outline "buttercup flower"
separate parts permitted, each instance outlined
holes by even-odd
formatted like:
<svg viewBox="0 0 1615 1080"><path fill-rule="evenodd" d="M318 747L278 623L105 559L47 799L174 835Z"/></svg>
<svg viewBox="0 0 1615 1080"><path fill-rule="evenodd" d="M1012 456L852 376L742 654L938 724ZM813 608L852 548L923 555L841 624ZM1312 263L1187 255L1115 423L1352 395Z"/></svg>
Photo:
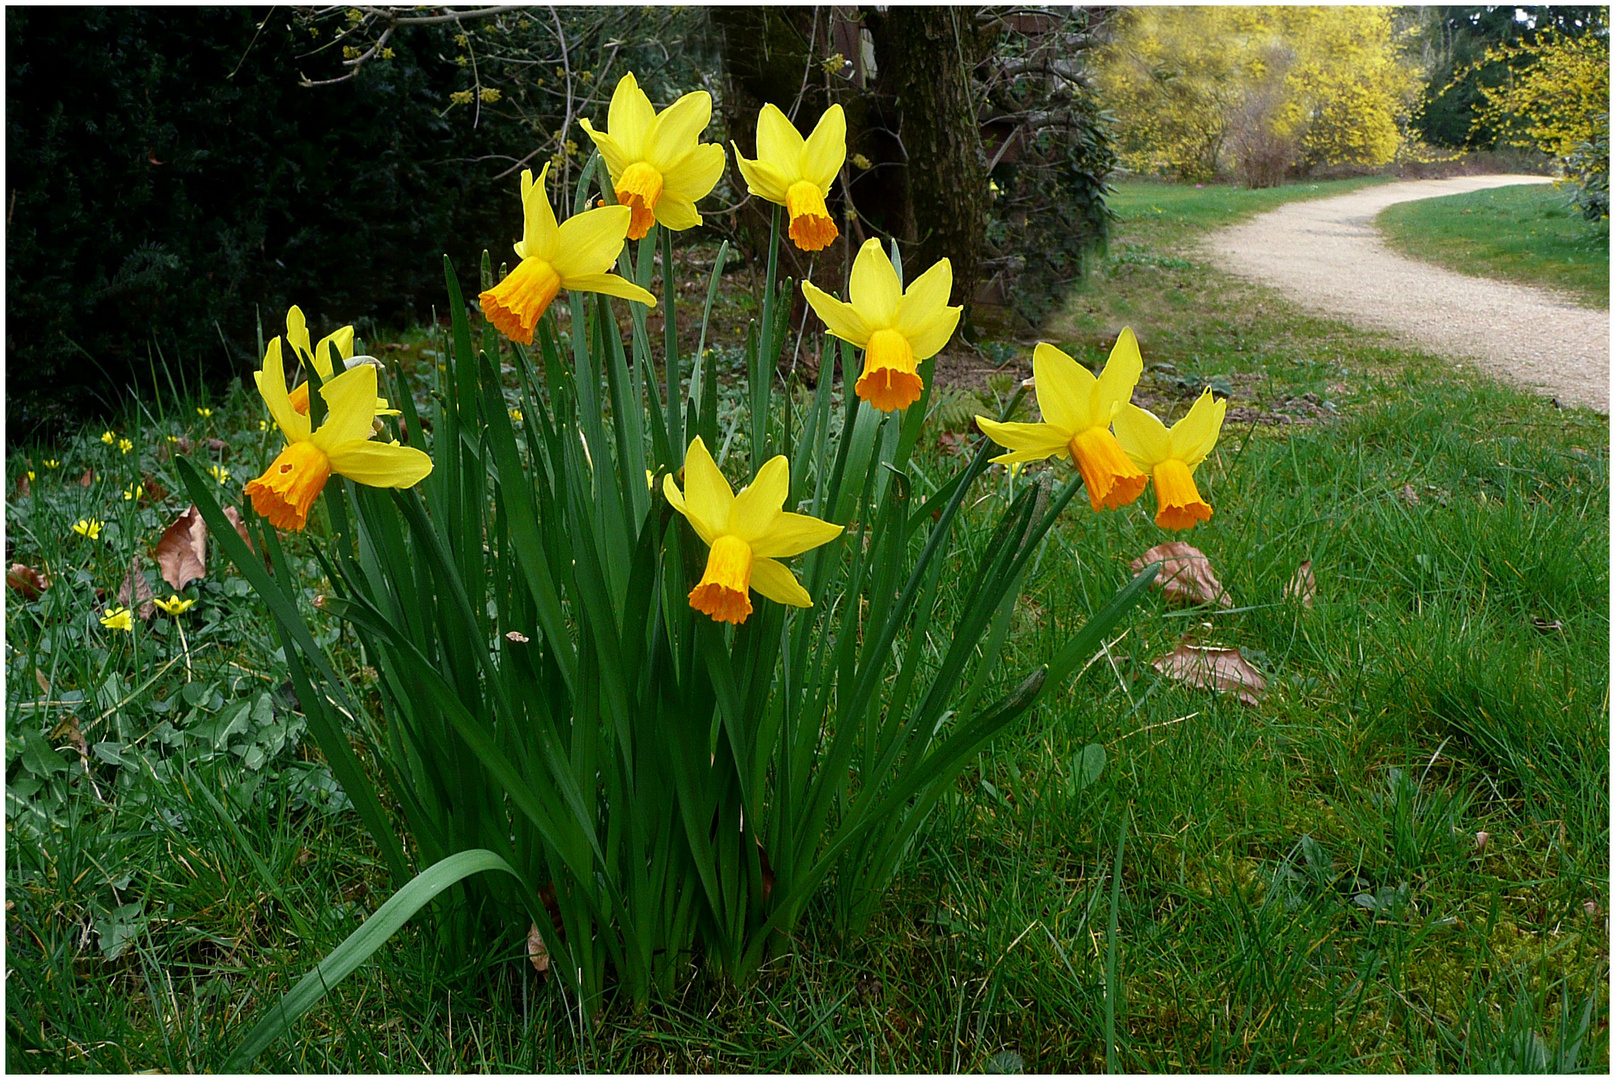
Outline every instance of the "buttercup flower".
<svg viewBox="0 0 1615 1080"><path fill-rule="evenodd" d="M746 160L735 147L736 160L752 194L786 208L790 221L788 235L798 248L807 251L820 251L836 239L840 232L829 215L825 201L846 157L844 113L840 105L832 105L823 115L806 141L780 109L766 103L757 118L757 160Z"/></svg>
<svg viewBox="0 0 1615 1080"><path fill-rule="evenodd" d="M105 613L100 622L102 626L111 629L132 632L133 627L132 612L126 607L118 606L105 609Z"/></svg>
<svg viewBox="0 0 1615 1080"><path fill-rule="evenodd" d="M690 606L720 622L743 623L753 610L748 594L752 590L781 604L811 608L813 601L789 568L777 560L800 553L829 542L842 532L842 526L782 509L789 490L789 464L783 455L774 457L760 469L752 484L736 496L699 437L690 443L684 463L685 488L681 492L671 475L663 478L663 493L675 510L683 514L710 551L703 578L689 593Z"/></svg>
<svg viewBox="0 0 1615 1080"><path fill-rule="evenodd" d="M255 374L257 385L288 445L262 475L244 487L256 511L277 528L303 530L309 510L332 472L371 486L401 488L412 486L431 472L432 462L421 450L372 442L375 409L376 370L364 363L333 377L320 388L328 412L324 423L313 431L308 416L294 410L285 383L279 338L270 341L261 371Z"/></svg>
<svg viewBox="0 0 1615 1080"><path fill-rule="evenodd" d="M115 435L113 431L107 429L100 437L101 441L105 444L112 445L115 440Z"/></svg>
<svg viewBox="0 0 1615 1080"><path fill-rule="evenodd" d="M654 295L616 274L606 272L619 256L633 216L629 206L602 207L575 215L559 227L544 190L549 168L547 163L535 184L530 170L523 170L521 187L525 218L524 236L513 248L521 261L497 286L479 295L484 315L511 340L530 345L537 322L561 288L603 293L655 306Z"/></svg>
<svg viewBox="0 0 1615 1080"><path fill-rule="evenodd" d="M227 484L231 478L230 472L221 465L214 465L209 468L208 472L221 485Z"/></svg>
<svg viewBox="0 0 1615 1080"><path fill-rule="evenodd" d="M850 302L841 302L805 280L802 285L803 294L833 335L865 350L863 373L854 386L858 396L884 412L906 408L919 398L924 387L916 365L939 351L955 330L963 308L947 306L952 284L951 263L944 257L904 289L879 240L871 239L862 246L852 268L848 290Z"/></svg>
<svg viewBox="0 0 1615 1080"><path fill-rule="evenodd" d="M123 490L123 498L126 502L140 499L144 493L143 484L136 484L131 488Z"/></svg>
<svg viewBox="0 0 1615 1080"><path fill-rule="evenodd" d="M117 445L120 452L127 455L132 449L134 444L129 440L125 438L118 440Z"/></svg>
<svg viewBox="0 0 1615 1080"><path fill-rule="evenodd" d="M212 417L213 411L209 407L198 407L196 410L198 415L204 419Z"/></svg>
<svg viewBox="0 0 1615 1080"><path fill-rule="evenodd" d="M605 159L619 203L630 208L632 216L626 239L642 239L654 223L676 231L701 224L694 202L708 195L722 173L725 156L720 144L701 144L696 141L711 119L711 96L703 90L686 94L659 115L630 71L619 81L608 109L608 132L596 131L587 118L579 121Z"/></svg>
<svg viewBox="0 0 1615 1080"><path fill-rule="evenodd" d="M43 461L43 465L47 468L52 469L59 467L60 463L57 459L50 458Z"/></svg>
<svg viewBox="0 0 1615 1080"><path fill-rule="evenodd" d="M98 540L103 523L96 519L81 519L71 527L74 533L94 540Z"/></svg>
<svg viewBox="0 0 1615 1080"><path fill-rule="evenodd" d="M1154 481L1158 510L1155 520L1159 527L1180 530L1210 519L1213 509L1202 500L1191 474L1215 446L1226 413L1227 399L1216 400L1208 387L1183 418L1169 430L1153 413L1129 403L1117 413L1114 422L1116 439L1133 462L1150 473Z"/></svg>
<svg viewBox="0 0 1615 1080"><path fill-rule="evenodd" d="M176 616L183 613L196 604L197 600L193 598L183 599L176 594L171 594L169 600L153 599L153 603L171 617Z"/></svg>
<svg viewBox="0 0 1615 1080"><path fill-rule="evenodd" d="M320 375L322 383L332 377L335 370L330 355L330 346L335 345L345 370L370 361L371 357L354 355L354 329L352 325L342 327L321 339L317 347L312 347L304 313L294 304L288 311L286 321L286 341L292 347L295 358L305 365L311 364ZM306 415L309 409L309 385L306 381L291 389L289 396L295 410ZM377 397L377 415L400 415L400 411L391 408L385 398Z"/></svg>
<svg viewBox="0 0 1615 1080"><path fill-rule="evenodd" d="M996 463L1013 464L1069 453L1083 478L1094 510L1118 508L1134 501L1147 485L1147 478L1124 453L1109 425L1128 399L1142 372L1142 362L1132 329L1123 328L1102 372L1097 378L1068 355L1049 344L1039 343L1034 352L1035 390L1043 423L1002 423L977 415L977 423L989 437L1012 452L991 459Z"/></svg>

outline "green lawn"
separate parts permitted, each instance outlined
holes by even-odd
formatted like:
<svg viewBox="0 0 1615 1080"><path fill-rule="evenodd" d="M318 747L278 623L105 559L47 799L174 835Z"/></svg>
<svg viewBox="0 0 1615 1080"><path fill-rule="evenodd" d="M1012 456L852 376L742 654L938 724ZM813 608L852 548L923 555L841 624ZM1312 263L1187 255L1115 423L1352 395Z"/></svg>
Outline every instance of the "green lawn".
<svg viewBox="0 0 1615 1080"><path fill-rule="evenodd" d="M1199 264L1186 245L1208 227L1349 181L1258 192L1121 184L1112 252L1043 333L1093 364L1125 323L1137 330L1147 368L1137 396L1171 421L1205 384L1232 392L1228 425L1197 477L1216 514L1186 536L1156 529L1150 493L1134 507L1095 515L1080 495L1036 563L1017 612L1010 679L1049 655L1128 575L1128 561L1167 538L1203 549L1234 602L1229 609L1176 609L1152 594L1078 681L979 757L916 840L906 869L865 937L837 942L814 917L751 986L729 987L700 971L642 1016L617 1008L585 1027L557 978L541 981L523 956L521 925L498 955L439 957L429 919L409 926L256 1063L268 1071L1005 1071L1606 1071L1609 1063L1608 425L1324 319ZM163 448L185 433L225 470L234 491L269 458L257 400L237 388L213 401L155 402L53 448L10 447L6 467L11 562L49 566L54 583L38 600L10 593L7 611L7 1066L14 1071L213 1070L271 1003L388 896L379 855L306 744L270 621L218 555L193 612L124 634L100 628L98 587L114 595L128 563L184 505ZM1185 636L1241 649L1268 681L1258 705L1167 681L1149 664ZM296 547L310 618L360 689L372 678L335 620L315 613L322 583L309 536ZM926 436L918 471L936 476L955 440ZM1311 608L1284 597L1303 559L1317 580ZM121 495L147 474L169 493L147 504ZM971 512L990 523L1009 480L1001 476ZM70 532L87 515L108 522L96 542ZM1082 768L1085 746L1105 747L1103 772ZM945 418L960 433L969 411L953 400Z"/></svg>
<svg viewBox="0 0 1615 1080"><path fill-rule="evenodd" d="M1568 193L1550 185L1520 185L1398 204L1383 210L1375 221L1390 246L1407 255L1467 274L1559 289L1590 306L1609 308L1610 256L1608 223L1588 224L1568 203Z"/></svg>

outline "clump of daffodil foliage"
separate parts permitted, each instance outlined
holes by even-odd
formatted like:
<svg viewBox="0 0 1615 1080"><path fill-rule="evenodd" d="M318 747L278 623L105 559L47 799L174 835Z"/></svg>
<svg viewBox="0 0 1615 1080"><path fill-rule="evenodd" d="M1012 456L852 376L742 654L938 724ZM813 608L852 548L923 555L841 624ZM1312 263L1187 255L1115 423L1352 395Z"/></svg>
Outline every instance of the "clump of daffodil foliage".
<svg viewBox="0 0 1615 1080"><path fill-rule="evenodd" d="M1059 652L1026 672L1006 673L1003 651L1020 585L1046 533L1084 486L1095 511L1130 504L1154 478L1161 525L1180 529L1210 515L1190 475L1215 441L1223 410L1207 399L1171 430L1128 402L1142 365L1129 330L1098 378L1047 344L1033 358L1040 423L979 422L989 437L955 476L920 480L909 459L924 426L936 355L959 323L946 259L905 281L896 251L865 243L847 281L800 284L825 326L822 371L862 369L840 406L826 377L809 400L775 391L793 283L773 280L779 242L818 251L838 235L826 201L845 154L845 118L833 107L805 139L776 107L761 111L753 159L736 156L748 189L777 205L763 316L745 348L749 381L742 429L719 431L716 373L677 350L672 234L692 227L725 162L722 147L699 142L712 106L700 91L658 113L630 75L619 84L566 220L558 223L545 172L520 178L524 228L513 269L496 282L485 258L477 334L452 267L446 270L453 329L430 396L441 405L424 430L413 392L398 379L385 386L346 328L312 348L299 310L267 350L257 383L286 447L248 487L270 568L224 520L203 478L191 469L186 480L214 531L274 611L308 723L394 874L398 893L259 1024L231 1064L240 1066L434 896L441 943L460 952L533 937L566 992L594 1011L610 991L640 1007L698 957L737 980L751 976L824 889L843 932L856 932L876 907L925 816L975 753L1086 660L1154 574L1134 579ZM323 493L325 535L315 541L332 581L325 607L350 624L380 679L380 721L348 691L304 624L276 530L306 528ZM959 536L960 505L985 476L1003 493L992 531ZM989 470L995 442L1009 451L992 461L1070 458L1064 483ZM350 737L367 741L407 835L402 837L355 757ZM669 330L659 351L646 333L646 310L661 302ZM283 363L294 357L308 379L288 392ZM564 293L570 323L563 337L552 309ZM501 348L510 350L515 374L501 375Z"/></svg>

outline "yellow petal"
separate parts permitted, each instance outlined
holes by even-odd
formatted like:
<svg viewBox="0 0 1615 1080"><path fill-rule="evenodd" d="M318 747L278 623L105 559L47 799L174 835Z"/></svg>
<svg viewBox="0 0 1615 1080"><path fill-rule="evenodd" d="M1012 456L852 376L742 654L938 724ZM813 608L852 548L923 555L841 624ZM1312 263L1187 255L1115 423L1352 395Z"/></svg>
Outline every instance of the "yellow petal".
<svg viewBox="0 0 1615 1080"><path fill-rule="evenodd" d="M675 194L671 194L664 188L662 195L656 206L655 213L656 222L673 231L680 231L700 225L702 218L691 199Z"/></svg>
<svg viewBox="0 0 1615 1080"><path fill-rule="evenodd" d="M912 336L909 329L931 316L939 309L946 306L951 293L953 279L950 260L943 258L919 276L910 280L899 304L896 328L907 336Z"/></svg>
<svg viewBox="0 0 1615 1080"><path fill-rule="evenodd" d="M1108 416L1100 420L1093 415L1093 391L1097 383L1093 374L1067 354L1048 343L1039 343L1034 351L1033 362L1036 394L1043 419L1046 423L1065 430L1067 442L1072 434L1102 422L1108 423Z"/></svg>
<svg viewBox="0 0 1615 1080"><path fill-rule="evenodd" d="M977 415L976 422L984 433L997 444L1017 453L1030 456L1017 456L1014 460L1034 460L1052 455L1065 453L1071 437L1070 433L1054 425L1045 423L1002 423Z"/></svg>
<svg viewBox="0 0 1615 1080"><path fill-rule="evenodd" d="M311 354L311 341L304 314L298 306L294 305L288 311L286 321L287 330L286 337L294 352L294 357L300 359Z"/></svg>
<svg viewBox="0 0 1615 1080"><path fill-rule="evenodd" d="M736 162L746 182L750 193L775 204L784 205L789 183L782 172L771 164L760 160L748 160L740 155L737 147L735 147Z"/></svg>
<svg viewBox="0 0 1615 1080"><path fill-rule="evenodd" d="M619 141L610 133L595 130L587 118L580 120L580 125L591 138L605 161L614 184L635 160L626 152Z"/></svg>
<svg viewBox="0 0 1615 1080"><path fill-rule="evenodd" d="M697 146L676 165L664 171L663 198L676 197L694 201L709 195L722 173L727 158L720 144L703 144Z"/></svg>
<svg viewBox="0 0 1615 1080"><path fill-rule="evenodd" d="M785 605L806 608L813 607L811 598L795 577L791 570L780 563L768 558L757 557L751 566L750 588L765 598Z"/></svg>
<svg viewBox="0 0 1615 1080"><path fill-rule="evenodd" d="M872 332L864 319L851 305L836 299L808 281L803 281L802 290L808 303L823 322L831 334L861 348L867 343Z"/></svg>
<svg viewBox="0 0 1615 1080"><path fill-rule="evenodd" d="M823 115L805 143L801 158L801 176L815 183L827 194L832 182L844 163L846 152L845 143L846 123L841 105L835 103Z"/></svg>
<svg viewBox="0 0 1615 1080"><path fill-rule="evenodd" d="M736 495L731 510L727 531L750 544L754 544L769 533L781 511L789 490L789 463L783 455L777 455L764 464L750 485Z"/></svg>
<svg viewBox="0 0 1615 1080"><path fill-rule="evenodd" d="M716 465L702 440L698 436L689 445L684 464L684 487L685 513L705 539L727 531L734 496L730 485Z"/></svg>
<svg viewBox="0 0 1615 1080"><path fill-rule="evenodd" d="M313 436L316 444L330 452L328 448L350 442L368 439L372 431L376 398L376 369L367 363L362 363L323 383L320 392L327 405L327 418Z"/></svg>
<svg viewBox="0 0 1615 1080"><path fill-rule="evenodd" d="M771 165L778 170L790 181L800 179L799 168L805 141L786 115L776 106L770 103L764 105L758 114L756 134L757 160Z"/></svg>
<svg viewBox="0 0 1615 1080"><path fill-rule="evenodd" d="M286 386L280 338L274 338L268 345L261 370L254 373L255 381L274 419L289 441L300 441L308 439L310 434L310 422L307 415L297 412L292 405Z"/></svg>
<svg viewBox="0 0 1615 1080"><path fill-rule="evenodd" d="M1226 414L1227 400L1216 400L1208 387L1185 416L1174 425L1170 433L1171 456L1182 461L1192 470L1209 454L1216 444Z"/></svg>
<svg viewBox="0 0 1615 1080"><path fill-rule="evenodd" d="M569 290L591 292L614 296L642 303L649 307L656 307L656 297L641 287L614 273L578 275L564 279L563 283Z"/></svg>
<svg viewBox="0 0 1615 1080"><path fill-rule="evenodd" d="M548 198L546 184L549 167L547 162L535 183L530 170L523 170L521 183L524 212L524 232L522 240L514 247L519 258L534 257L553 262L559 240L556 219Z"/></svg>
<svg viewBox="0 0 1615 1080"><path fill-rule="evenodd" d="M1115 436L1124 451L1132 461L1142 469L1149 470L1173 456L1172 441L1163 423L1151 412L1130 403L1119 409L1113 420Z"/></svg>
<svg viewBox="0 0 1615 1080"><path fill-rule="evenodd" d="M313 354L315 366L320 372L322 379L329 378L335 369L331 363L329 349L332 344L336 344L339 357L345 361L353 357L354 328L350 325L341 328L323 338L315 348Z"/></svg>
<svg viewBox="0 0 1615 1080"><path fill-rule="evenodd" d="M1096 395L1096 407L1100 414L1093 422L1108 423L1122 404L1128 401L1136 384L1142 373L1142 361L1135 335L1129 326L1123 328L1098 379L1098 391Z"/></svg>
<svg viewBox="0 0 1615 1080"><path fill-rule="evenodd" d="M684 95L660 114L651 126L644 150L644 159L664 173L681 162L695 148L698 137L706 128L711 116L711 96L705 91L696 91Z"/></svg>
<svg viewBox="0 0 1615 1080"><path fill-rule="evenodd" d="M644 141L655 119L654 108L648 98L639 87L633 73L629 72L622 77L615 89L608 111L608 130L631 159L643 159Z"/></svg>
<svg viewBox="0 0 1615 1080"><path fill-rule="evenodd" d="M902 295L902 289L895 270L878 239L870 239L862 245L854 262L849 279L849 299L872 330L894 327Z"/></svg>
<svg viewBox="0 0 1615 1080"><path fill-rule="evenodd" d="M916 359L923 360L935 355L951 338L961 317L963 307L944 307L927 319L905 332Z"/></svg>
<svg viewBox="0 0 1615 1080"><path fill-rule="evenodd" d="M412 486L429 475L433 467L431 459L417 448L360 440L335 445L326 451L333 471L359 483L377 487L404 488Z"/></svg>
<svg viewBox="0 0 1615 1080"><path fill-rule="evenodd" d="M830 542L843 532L842 526L806 515L786 511L779 514L772 524L768 533L751 543L753 554L760 558L782 558L798 554Z"/></svg>
<svg viewBox="0 0 1615 1080"><path fill-rule="evenodd" d="M632 218L632 212L628 206L616 205L601 207L573 216L560 226L554 258L549 261L564 282L573 276L602 273L614 265L623 247Z"/></svg>

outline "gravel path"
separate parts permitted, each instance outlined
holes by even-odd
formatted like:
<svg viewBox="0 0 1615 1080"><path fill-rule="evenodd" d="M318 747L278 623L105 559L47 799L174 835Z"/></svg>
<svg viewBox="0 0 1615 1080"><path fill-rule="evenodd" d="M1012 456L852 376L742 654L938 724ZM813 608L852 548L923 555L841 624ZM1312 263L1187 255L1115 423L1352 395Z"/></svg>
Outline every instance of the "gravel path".
<svg viewBox="0 0 1615 1080"><path fill-rule="evenodd" d="M1543 177L1496 175L1391 183L1336 197L1292 203L1211 235L1206 242L1210 261L1221 269L1277 289L1304 306L1368 328L1381 330L1442 355L1474 361L1481 370L1565 403L1609 412L1610 313L1581 305L1543 289L1466 276L1394 254L1386 248L1372 222L1379 211L1395 203L1518 184L1547 182Z"/></svg>

